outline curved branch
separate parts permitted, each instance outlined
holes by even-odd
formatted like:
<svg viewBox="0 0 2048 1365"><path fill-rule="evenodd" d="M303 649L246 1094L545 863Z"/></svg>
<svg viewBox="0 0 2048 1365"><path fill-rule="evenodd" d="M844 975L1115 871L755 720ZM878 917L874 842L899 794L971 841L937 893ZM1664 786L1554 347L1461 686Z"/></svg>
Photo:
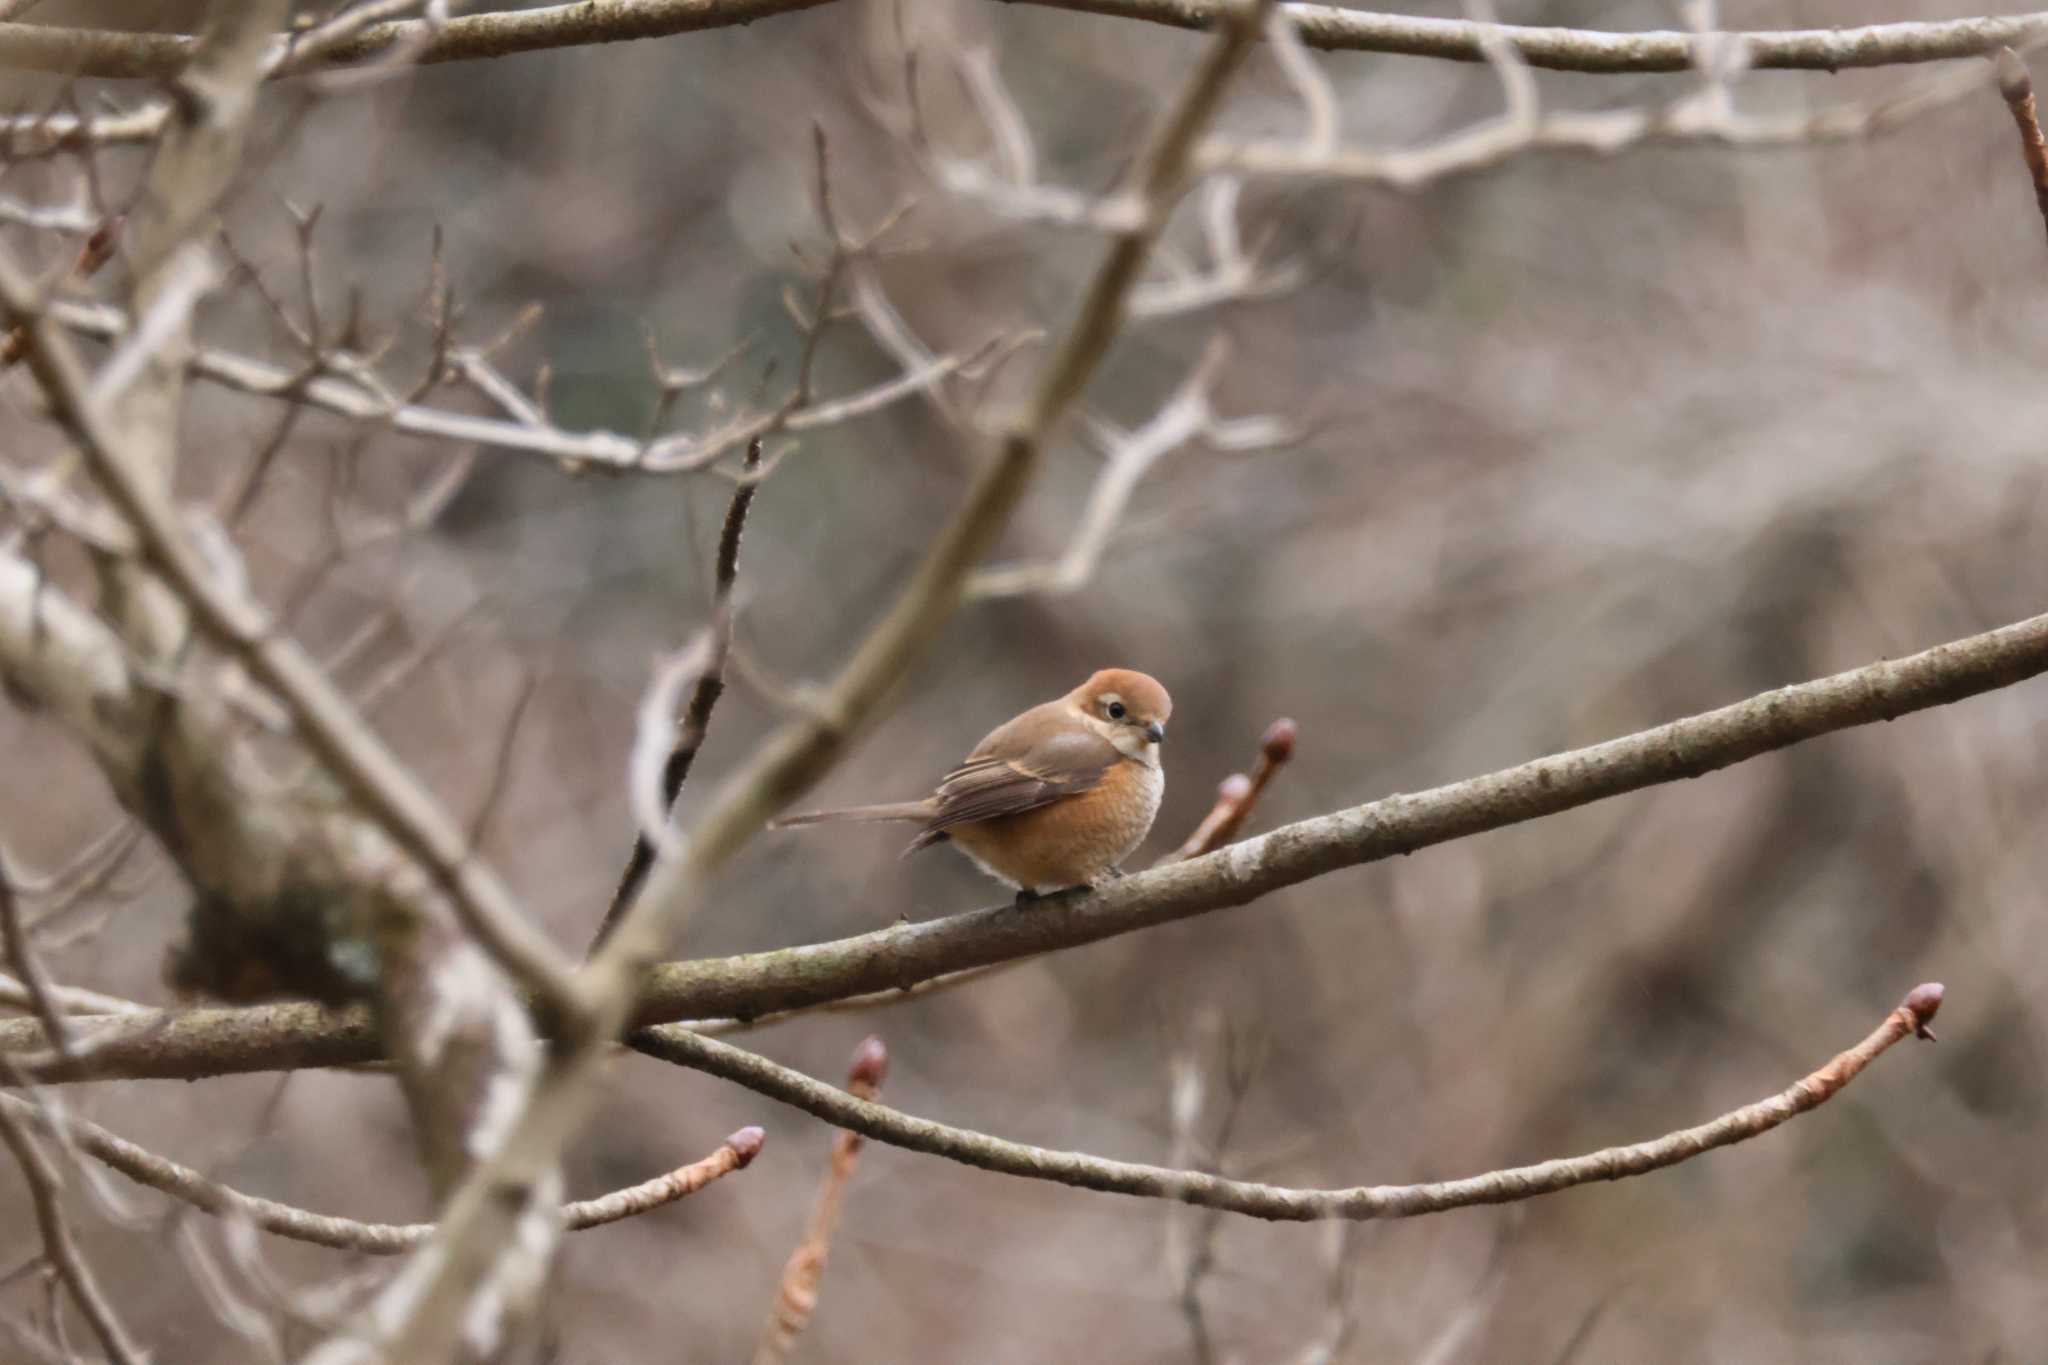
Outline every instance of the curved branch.
<svg viewBox="0 0 2048 1365"><path fill-rule="evenodd" d="M140 1146L80 1117L65 1119L65 1134L78 1148L128 1178L212 1214L246 1219L258 1229L294 1240L373 1255L396 1255L412 1250L431 1238L435 1224L381 1224L322 1214L242 1192ZM758 1126L738 1129L711 1155L639 1184L561 1206L563 1227L578 1232L622 1220L674 1203L724 1175L746 1167L759 1154L766 1137ZM45 1118L35 1106L13 1096L0 1093L0 1124L13 1119L41 1124Z"/></svg>
<svg viewBox="0 0 2048 1365"><path fill-rule="evenodd" d="M323 54L333 62L360 61L401 46L421 65L685 34L819 7L831 0L637 0L631 4L566 4L457 17L430 33L421 19L375 25ZM1484 49L1495 36L1534 67L1587 73L1682 72L1696 68L1701 35L1686 31L1618 32L1486 23L1354 10L1319 4L1286 6L1304 42L1321 49L1388 53L1477 63L1488 59ZM1856 28L1743 32L1727 35L1748 67L1831 71L1968 58L2024 42L2048 29L2048 12L1869 25ZM98 77L160 79L176 74L189 58L191 40L181 36L0 23L0 65ZM1222 11L1220 0L1021 0L1046 7L1204 31L1213 27ZM272 59L286 75L295 69L279 46Z"/></svg>
<svg viewBox="0 0 2048 1365"><path fill-rule="evenodd" d="M708 1017L750 1018L908 986L951 972L1080 945L1250 901L1327 873L1525 822L1640 789L1691 778L1839 730L1886 720L2000 689L2048 672L2048 614L1910 655L1784 688L1635 734L1417 793L1404 794L1291 824L1201 857L1126 877L1094 893L1051 897L1024 911L1006 905L802 947L654 967L634 1022L641 1026ZM377 1040L360 1015L338 1015L304 1004L233 1010L214 1009L78 1020L87 1055L67 1064L53 1058L32 1073L41 1081L141 1078L183 1079L290 1067L343 1065L377 1060ZM28 1051L46 1046L33 1020L0 1021L0 1051Z"/></svg>
<svg viewBox="0 0 2048 1365"><path fill-rule="evenodd" d="M926 1120L863 1099L740 1049L672 1026L641 1031L629 1041L642 1053L728 1080L878 1141L988 1170L1104 1192L1167 1199L1272 1220L1371 1220L1408 1217L1470 1206L1513 1202L1597 1181L1627 1178L1672 1166L1713 1149L1755 1138L1824 1103L1891 1046L1913 1033L1931 1037L1926 1028L1943 1000L1939 983L1919 985L1861 1042L1777 1095L1650 1141L1442 1182L1325 1190L1297 1189L1035 1147Z"/></svg>

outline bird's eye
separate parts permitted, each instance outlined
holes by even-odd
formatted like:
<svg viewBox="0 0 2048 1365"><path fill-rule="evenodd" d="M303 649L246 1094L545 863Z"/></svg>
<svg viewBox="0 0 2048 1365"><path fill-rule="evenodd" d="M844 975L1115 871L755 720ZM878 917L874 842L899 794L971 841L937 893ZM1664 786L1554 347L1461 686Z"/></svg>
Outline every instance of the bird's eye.
<svg viewBox="0 0 2048 1365"><path fill-rule="evenodd" d="M1111 701L1105 709L1109 717L1114 720L1123 720L1126 715L1126 707L1119 701Z"/></svg>

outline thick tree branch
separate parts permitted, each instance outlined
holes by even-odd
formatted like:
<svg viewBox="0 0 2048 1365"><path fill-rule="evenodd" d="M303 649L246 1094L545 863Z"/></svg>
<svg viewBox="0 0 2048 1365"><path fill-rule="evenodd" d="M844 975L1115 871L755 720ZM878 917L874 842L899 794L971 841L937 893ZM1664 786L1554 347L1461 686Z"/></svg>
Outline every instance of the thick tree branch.
<svg viewBox="0 0 2048 1365"><path fill-rule="evenodd" d="M1922 1034L1942 1001L1942 986L1930 983L1915 988L1866 1039L1782 1092L1709 1121L1649 1141L1443 1182L1324 1190L1296 1189L1035 1147L926 1120L866 1100L727 1044L673 1026L641 1031L631 1042L649 1055L729 1080L871 1139L987 1170L1110 1193L1167 1199L1273 1220L1304 1221L1331 1218L1370 1220L1407 1217L1478 1205L1513 1202L1597 1181L1622 1179L1669 1167L1711 1150L1757 1137L1828 1101L1883 1052L1909 1035Z"/></svg>
<svg viewBox="0 0 2048 1365"><path fill-rule="evenodd" d="M283 633L255 601L218 579L181 523L166 486L135 458L100 406L88 400L89 381L71 339L42 310L35 288L10 260L0 257L0 312L27 330L29 363L90 471L135 531L145 554L189 609L204 632L278 694L293 715L299 735L362 807L437 880L469 929L509 971L554 1009L574 1014L576 1005L565 960L528 921L509 891L470 846L466 835L368 727L322 669Z"/></svg>
<svg viewBox="0 0 2048 1365"><path fill-rule="evenodd" d="M1235 905L1330 872L1558 813L1629 792L1693 777L1839 730L1888 720L1993 691L2048 672L2048 614L1910 655L1780 689L1645 731L1422 792L1400 795L1288 825L1205 856L1124 878L1095 893L1048 898L1023 911L1006 905L824 943L724 958L668 963L653 970L635 1022L644 1025L711 1017L749 1018L907 986L954 971L1080 945ZM156 1013L77 1022L91 1031L88 1058L38 1069L38 1079L192 1078L303 1066L343 1065L376 1060L377 1039L363 1017L290 1005L249 1009ZM45 1046L33 1020L0 1021L0 1051L27 1051Z"/></svg>
<svg viewBox="0 0 2048 1365"><path fill-rule="evenodd" d="M405 44L421 65L697 32L816 7L830 0L634 0L602 5L579 3L457 17L430 35L418 19L374 26L326 53L329 61L357 61ZM1286 6L1305 42L1312 47L1481 62L1489 35L1496 35L1533 67L1590 73L1683 72L1696 68L1701 35L1684 31L1615 32L1474 22L1346 9L1329 5L1293 4ZM1965 58L2024 42L2048 29L2048 13L1868 25L1854 28L1732 33L1740 57L1750 68L1830 71ZM0 65L101 77L157 79L178 71L189 56L191 39L175 35L141 34L0 23ZM1212 28L1223 8L1219 0L1019 0L1034 5L1200 30ZM292 71L279 44L271 58L282 72Z"/></svg>

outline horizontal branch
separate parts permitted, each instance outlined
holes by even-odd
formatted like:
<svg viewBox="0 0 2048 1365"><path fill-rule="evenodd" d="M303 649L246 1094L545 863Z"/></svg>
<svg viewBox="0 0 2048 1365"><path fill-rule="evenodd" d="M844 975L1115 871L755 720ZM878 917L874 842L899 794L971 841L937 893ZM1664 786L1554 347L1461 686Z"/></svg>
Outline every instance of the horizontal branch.
<svg viewBox="0 0 2048 1365"><path fill-rule="evenodd" d="M77 1148L130 1179L212 1214L246 1219L258 1229L294 1240L373 1255L397 1255L414 1249L431 1238L435 1224L382 1224L326 1215L238 1191L79 1117L69 1115L63 1122L63 1136ZM761 1150L765 1136L759 1127L738 1129L712 1154L642 1183L562 1206L563 1227L573 1232L606 1225L674 1203L724 1175L746 1167ZM26 1101L0 1093L0 1110L21 1120L49 1126L42 1112Z"/></svg>
<svg viewBox="0 0 2048 1365"><path fill-rule="evenodd" d="M1943 987L1932 982L1915 988L1867 1038L1777 1095L1650 1141L1442 1182L1324 1190L1298 1189L1230 1179L1200 1171L1153 1166L1031 1146L923 1119L863 1099L743 1050L674 1026L641 1031L630 1042L646 1054L728 1080L871 1139L996 1172L1111 1193L1167 1199L1273 1220L1382 1219L1407 1217L1469 1206L1513 1202L1597 1181L1639 1176L1760 1135L1825 1102L1893 1044L1925 1029L1942 1002Z"/></svg>
<svg viewBox="0 0 2048 1365"><path fill-rule="evenodd" d="M1617 739L1418 793L1403 794L1291 824L1211 853L1118 880L1099 891L1052 896L1025 909L1007 905L818 944L732 957L665 964L654 968L634 1023L641 1026L708 1017L749 1018L912 985L944 974L1075 946L1237 905L1324 874L1558 813L1636 790L1690 778L1842 729L1883 721L2006 687L2048 671L2048 614L1891 660L1761 694L1742 702ZM376 1061L377 1038L363 1017L294 1004L243 1009L207 1009L77 1021L87 1055L69 1063L52 1058L34 1074L47 1081L128 1078L186 1079L262 1070ZM33 1020L0 1021L0 1051L30 1051L46 1046Z"/></svg>
<svg viewBox="0 0 2048 1365"><path fill-rule="evenodd" d="M344 62L367 59L402 45L418 64L431 64L669 36L735 25L821 6L831 0L635 0L602 5L578 3L456 17L431 34L418 19L375 25L329 51L326 60ZM1312 4L1286 6L1304 41L1316 48L1483 62L1490 37L1496 37L1534 67L1587 73L1682 72L1697 67L1701 36L1687 31L1618 32L1486 23L1364 11ZM2048 32L2048 12L1869 25L1855 28L1737 32L1724 36L1751 68L1836 71L1981 56ZM164 79L176 73L190 56L189 37L0 23L0 65L109 78ZM1021 3L1197 30L1212 28L1222 8L1218 0L1016 0ZM294 70L281 48L272 56L282 74Z"/></svg>

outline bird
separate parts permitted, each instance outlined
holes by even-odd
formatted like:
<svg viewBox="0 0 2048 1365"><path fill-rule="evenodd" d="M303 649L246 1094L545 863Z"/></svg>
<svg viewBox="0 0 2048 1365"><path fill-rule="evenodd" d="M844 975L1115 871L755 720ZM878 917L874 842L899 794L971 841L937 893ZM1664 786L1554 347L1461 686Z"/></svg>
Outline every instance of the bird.
<svg viewBox="0 0 2048 1365"><path fill-rule="evenodd" d="M1062 890L1096 886L1121 874L1121 864L1145 838L1157 814L1165 786L1159 753L1173 705L1165 688L1149 675L1122 667L1099 670L1065 696L1031 707L992 731L923 799L792 814L773 822L777 828L834 822L915 822L922 826L902 855L949 841L987 874L1016 890L1019 904Z"/></svg>

